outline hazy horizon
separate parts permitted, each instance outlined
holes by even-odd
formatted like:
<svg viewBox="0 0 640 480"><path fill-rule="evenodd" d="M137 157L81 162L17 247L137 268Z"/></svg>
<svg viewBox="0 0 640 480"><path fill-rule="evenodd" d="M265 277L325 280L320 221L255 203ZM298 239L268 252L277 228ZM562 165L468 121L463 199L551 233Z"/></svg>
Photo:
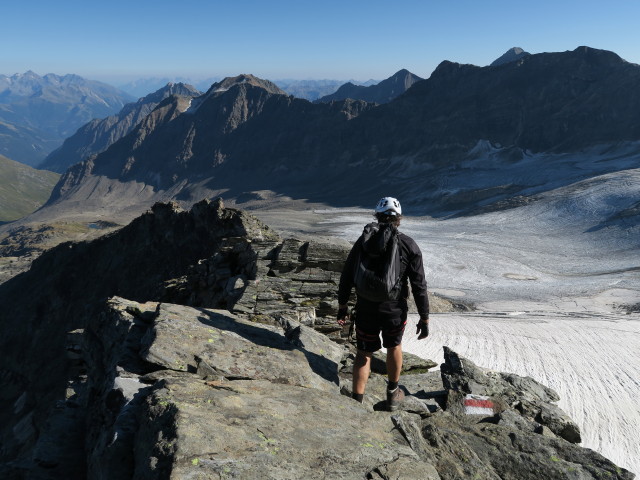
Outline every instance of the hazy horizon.
<svg viewBox="0 0 640 480"><path fill-rule="evenodd" d="M381 80L404 68L421 77L428 78L440 62L445 60L482 66L490 63L512 47L520 47L531 53L567 51L583 46L613 51L629 62L640 63L639 41L635 20L640 12L640 4L621 2L608 3L567 1L561 3L545 1L527 5L497 0L488 4L466 1L443 5L434 5L410 0L397 7L381 1L325 2L321 5L285 0L270 4L249 0L241 5L193 0L179 5L165 0L132 2L115 0L104 5L68 0L62 5L39 0L6 5L3 11L4 36L13 39L10 51L4 52L0 73L10 76L30 70L41 75L52 73L60 75L71 73L112 84L124 84L133 80L157 77L204 79L250 73L269 80Z"/></svg>

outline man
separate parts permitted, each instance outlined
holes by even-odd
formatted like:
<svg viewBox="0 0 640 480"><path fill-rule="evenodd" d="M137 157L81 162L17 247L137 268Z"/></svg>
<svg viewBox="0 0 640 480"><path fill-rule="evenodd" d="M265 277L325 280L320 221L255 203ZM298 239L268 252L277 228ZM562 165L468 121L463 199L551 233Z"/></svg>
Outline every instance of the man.
<svg viewBox="0 0 640 480"><path fill-rule="evenodd" d="M357 314L355 323L357 351L353 369L353 398L362 403L367 381L369 377L372 354L383 346L387 349L386 365L388 378L387 395L387 406L390 411L395 411L404 398L404 393L398 386L402 363L402 350L401 343L407 319L409 288L409 282L420 317L417 327L418 340L428 337L429 307L426 282L421 251L413 239L397 231L402 217L402 210L398 200L391 197L384 197L378 203L375 209L375 216L377 223L367 225L363 234L355 243L346 261L340 280L338 295L339 306L338 323L343 326L348 316L347 304L352 289L355 285L357 298L356 307ZM372 301L370 295L368 300L364 292L359 293L356 281L357 269L362 269L361 261L366 258L371 268L376 269L382 275L381 269L388 268L393 234L397 236L397 245L403 265L400 270L401 288L399 297L395 300Z"/></svg>

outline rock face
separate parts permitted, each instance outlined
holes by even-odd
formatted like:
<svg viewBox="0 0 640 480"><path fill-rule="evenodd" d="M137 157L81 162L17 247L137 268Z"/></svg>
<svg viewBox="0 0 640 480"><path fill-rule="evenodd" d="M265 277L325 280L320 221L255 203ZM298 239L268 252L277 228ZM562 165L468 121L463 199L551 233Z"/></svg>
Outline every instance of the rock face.
<svg viewBox="0 0 640 480"><path fill-rule="evenodd" d="M134 408L138 409L136 431L119 436L118 411L111 426L95 422L97 443L87 446L90 453L90 478L109 478L115 453L123 451L125 442L129 442L128 476L118 464L120 478L183 478L198 473L208 476L229 475L244 478L299 478L323 470L325 478L351 478L384 466L410 472L435 471L417 457L398 433L391 431L383 416L373 416L338 392L337 373L343 350L321 334L301 326L310 341L295 344L289 341L282 330L240 321L227 312L160 304L157 318L148 322L148 331L138 345L126 337L123 342L146 357L150 364L163 369L139 378L140 383ZM131 302L115 298L91 337L97 340L111 337L110 326L145 321L128 312L141 311ZM102 405L113 393L105 385L116 385L116 379L102 377L103 367L101 362L95 372L89 364L89 391L101 391L100 397L91 399L93 405ZM155 328L177 315L182 319L180 341L165 335L149 335ZM170 362L167 370L167 356L149 357L146 345L149 337L153 339L149 348L173 352L187 361ZM333 372L333 379L323 378L328 365ZM113 367L122 360L112 353ZM190 344L189 351L181 350L184 342ZM144 447L133 452L133 442ZM95 416L102 419L102 412L96 409ZM121 372L131 378L133 372ZM144 390L146 383L153 386Z"/></svg>
<svg viewBox="0 0 640 480"><path fill-rule="evenodd" d="M189 212L183 212L169 204L160 205L116 233L90 243L65 243L45 253L36 260L29 271L10 280L0 286L0 303L3 307L0 317L3 334L0 347L4 360L2 381L3 399L11 408L3 409L0 415L2 424L0 457L4 460L19 456L33 447L39 432L45 428L49 412L57 400L64 397L69 373L66 352L67 333L84 327L88 319L98 314L105 299L119 293L136 300L161 299L165 281L186 274L191 266L215 252L223 237L278 238L274 233L255 219L237 211L224 210L219 203L203 202Z"/></svg>
<svg viewBox="0 0 640 480"><path fill-rule="evenodd" d="M142 304L114 297L103 312L86 326L81 349L86 360L87 378L67 401L77 402L76 408L86 409L88 429L86 433L87 471L88 478L188 478L192 476L255 478L378 478L483 479L506 478L634 478L596 453L568 442L544 430L509 406L497 414L471 415L449 406L457 392L432 373L402 375L402 385L408 396L397 414L384 412L384 402L360 404L341 394L339 375L349 381L348 350L308 327L297 325L304 339L288 337L286 329L248 322L226 311L159 303ZM478 379L477 366L447 350L447 363L463 362L470 377L459 371L457 381L471 383ZM532 398L547 388L530 380L517 391L519 396ZM369 384L370 396L381 397L385 391L383 376L374 373ZM496 393L493 399L506 405L508 398ZM548 404L548 400L541 397L535 400L540 407ZM497 391L499 381L486 383ZM44 458L41 463L53 464L55 460Z"/></svg>
<svg viewBox="0 0 640 480"><path fill-rule="evenodd" d="M93 119L88 123L79 128L76 133L65 140L61 147L50 153L42 163L40 167L47 170L63 173L70 166L105 150L112 144L127 134L158 106L163 100L173 95L188 97L194 97L202 94L192 86L181 83L170 83L155 92L141 98L137 102L126 104L118 114L101 119Z"/></svg>
<svg viewBox="0 0 640 480"><path fill-rule="evenodd" d="M444 386L450 391L448 411L465 410L464 398L476 396L488 397L486 401L491 402L491 398L496 398L495 407L495 413L499 414L512 409L518 411L528 422L537 422L540 432L545 427L556 435L572 443L581 443L579 427L563 412L553 404L560 399L556 392L528 377L522 377L512 374L498 372L484 371L468 360L460 357L454 352L445 347L445 363L441 368Z"/></svg>
<svg viewBox="0 0 640 480"><path fill-rule="evenodd" d="M350 82L341 86L335 93L321 97L317 102L326 103L337 100L344 100L348 98L356 100L362 100L368 102L381 104L386 103L392 100L403 93L415 83L423 79L404 69L402 69L389 78L375 85L367 86L356 85Z"/></svg>
<svg viewBox="0 0 640 480"><path fill-rule="evenodd" d="M407 356L401 382L407 396L398 413L385 412L385 380L382 356L375 359L364 405L350 399L353 347L330 319L335 315L335 277L349 248L281 239L254 218L216 202L200 202L188 213L163 204L119 231L88 244L64 244L41 256L29 271L0 286L2 336L0 477L5 478L73 479L294 478L518 479L597 478L630 479L634 477L594 452L575 445L579 433L553 403L558 395L531 379L485 371L448 349L440 372L429 372L433 362ZM492 403L479 413L467 411L468 400Z"/></svg>

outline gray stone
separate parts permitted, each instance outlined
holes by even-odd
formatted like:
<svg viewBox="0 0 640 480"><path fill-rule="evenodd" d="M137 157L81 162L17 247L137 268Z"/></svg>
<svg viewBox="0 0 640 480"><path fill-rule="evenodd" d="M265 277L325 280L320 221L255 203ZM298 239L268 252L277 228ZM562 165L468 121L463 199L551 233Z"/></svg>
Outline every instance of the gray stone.
<svg viewBox="0 0 640 480"><path fill-rule="evenodd" d="M227 378L250 379L267 379L275 382L316 388L327 391L338 390L337 368L340 357L334 353L334 360L330 360L331 352L339 351L338 347L329 348L327 339L310 329L299 325L299 341L292 341L283 334L281 329L257 324L240 319L225 311L192 308L168 304L161 304L153 326L143 339L141 354L145 361L164 368L182 371L197 371L197 358L203 360L218 374ZM317 353L314 349L316 345L322 345Z"/></svg>
<svg viewBox="0 0 640 480"><path fill-rule="evenodd" d="M423 373L439 365L435 362L428 359L423 359L415 355L403 351L403 358L402 373ZM386 353L379 351L373 354L371 362L371 369L377 373L383 374L387 374L386 361Z"/></svg>
<svg viewBox="0 0 640 480"><path fill-rule="evenodd" d="M502 480L506 479L519 480L596 479L603 478L631 480L634 476L629 472L619 468L593 450L583 448L559 438L551 438L524 430L517 426L486 423L469 423L460 417L443 412L422 419L422 432L427 450L423 458L434 465L443 480L453 480L470 478L484 480Z"/></svg>
<svg viewBox="0 0 640 480"><path fill-rule="evenodd" d="M141 445L154 445L154 451L142 450L136 457L136 479L163 478L163 472L171 472L170 478L221 478L225 477L289 479L310 478L341 479L363 478L370 472L394 472L395 478L429 478L437 478L431 465L418 457L392 423L388 415L370 413L359 404L338 394L290 385L284 385L263 381L205 382L184 377L166 380L148 397L143 414L143 424L136 441Z"/></svg>
<svg viewBox="0 0 640 480"><path fill-rule="evenodd" d="M555 403L559 398L556 392L531 378L519 376L511 373L507 374L482 369L444 346L445 362L441 367L442 378L445 388L449 390L447 410L463 416L465 411L463 403L466 394L488 396L495 405L496 413L510 408L527 418L549 428L555 434L572 443L580 443L581 439L579 428Z"/></svg>

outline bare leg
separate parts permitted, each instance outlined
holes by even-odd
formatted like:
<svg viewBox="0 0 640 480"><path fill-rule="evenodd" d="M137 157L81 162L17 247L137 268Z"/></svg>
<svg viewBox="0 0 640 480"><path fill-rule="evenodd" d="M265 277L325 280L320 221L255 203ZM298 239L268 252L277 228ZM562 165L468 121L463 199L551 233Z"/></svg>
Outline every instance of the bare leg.
<svg viewBox="0 0 640 480"><path fill-rule="evenodd" d="M401 345L394 346L396 347L387 348L386 362L388 378L390 382L398 382L399 380L402 367L403 360L402 353L402 349Z"/></svg>
<svg viewBox="0 0 640 480"><path fill-rule="evenodd" d="M356 356L353 367L353 393L358 394L364 394L366 386L370 373L370 368L372 353L358 350Z"/></svg>

